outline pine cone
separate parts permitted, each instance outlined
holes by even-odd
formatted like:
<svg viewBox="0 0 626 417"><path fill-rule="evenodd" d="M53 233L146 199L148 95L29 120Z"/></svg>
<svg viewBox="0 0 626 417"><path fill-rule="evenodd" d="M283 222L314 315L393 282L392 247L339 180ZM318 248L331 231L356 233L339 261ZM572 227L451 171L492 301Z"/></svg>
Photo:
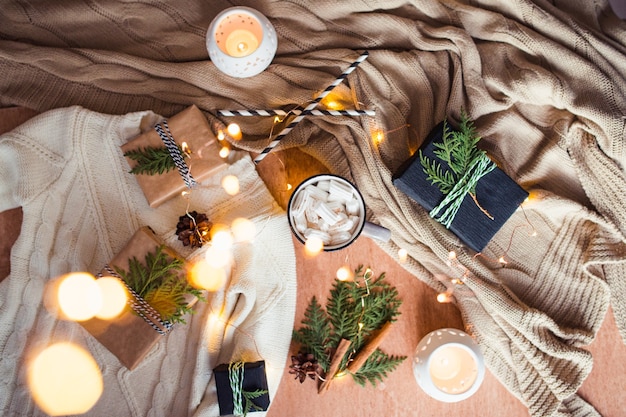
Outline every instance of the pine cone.
<svg viewBox="0 0 626 417"><path fill-rule="evenodd" d="M187 246L191 245L192 248L200 248L203 244L209 240L209 233L212 225L205 213L198 213L193 211L180 217L176 227L176 233L178 236L178 240L182 241L183 245Z"/></svg>
<svg viewBox="0 0 626 417"><path fill-rule="evenodd" d="M313 354L306 354L299 352L297 356L291 356L292 365L290 365L289 374L296 374L295 379L299 379L300 383L303 383L307 376L314 380L320 376L322 370L318 362L314 357Z"/></svg>

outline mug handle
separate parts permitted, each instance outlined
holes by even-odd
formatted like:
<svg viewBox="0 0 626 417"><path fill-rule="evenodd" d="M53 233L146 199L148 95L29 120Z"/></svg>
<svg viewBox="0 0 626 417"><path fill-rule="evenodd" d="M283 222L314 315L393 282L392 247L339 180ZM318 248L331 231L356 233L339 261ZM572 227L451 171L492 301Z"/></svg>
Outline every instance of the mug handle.
<svg viewBox="0 0 626 417"><path fill-rule="evenodd" d="M391 231L385 227L366 221L364 225L361 233L366 236L375 239L385 242L389 242L391 235Z"/></svg>

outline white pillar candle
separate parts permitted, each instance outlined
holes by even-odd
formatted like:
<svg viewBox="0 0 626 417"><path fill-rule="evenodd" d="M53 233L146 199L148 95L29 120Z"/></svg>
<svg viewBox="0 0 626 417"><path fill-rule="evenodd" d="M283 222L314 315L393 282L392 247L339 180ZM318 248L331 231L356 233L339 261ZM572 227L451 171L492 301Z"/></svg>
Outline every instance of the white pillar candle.
<svg viewBox="0 0 626 417"><path fill-rule="evenodd" d="M419 385L429 396L444 402L455 402L463 400L474 394L480 386L484 377L485 369L482 355L478 346L466 333L456 329L441 329L430 333L421 340L416 350L414 365L414 374Z"/></svg>

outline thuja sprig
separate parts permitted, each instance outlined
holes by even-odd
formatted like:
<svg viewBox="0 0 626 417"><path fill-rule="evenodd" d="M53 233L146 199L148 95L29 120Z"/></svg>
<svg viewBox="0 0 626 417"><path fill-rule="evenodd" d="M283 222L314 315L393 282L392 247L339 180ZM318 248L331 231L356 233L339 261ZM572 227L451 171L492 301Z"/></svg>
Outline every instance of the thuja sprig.
<svg viewBox="0 0 626 417"><path fill-rule="evenodd" d="M434 153L440 160L446 163L449 169L444 169L441 164L437 161L424 156L420 149L420 160L429 181L438 187L443 194L447 195L466 172L474 159L485 153L476 146L481 139L467 113L462 110L460 116L461 118L458 130L454 130L449 127L447 121L444 120L442 141L434 143L435 150ZM470 191L475 194L475 188Z"/></svg>
<svg viewBox="0 0 626 417"><path fill-rule="evenodd" d="M324 372L328 372L331 364L331 359L342 338L350 341L350 349L343 357L337 373L345 372L353 355L361 350L369 337L386 323L395 321L400 313L399 308L401 304L397 290L384 280L384 273L376 278L371 278L371 270L359 266L355 271L355 279L351 281L335 280L326 304L325 310L314 296L305 312L302 327L292 333L294 340L302 345L302 351L312 354ZM363 386L367 380L374 385L400 364L406 357L390 356L377 348L360 369L351 374L356 382Z"/></svg>
<svg viewBox="0 0 626 417"><path fill-rule="evenodd" d="M164 251L165 245L160 245L155 252L148 252L145 256L145 263L140 262L136 257L129 259L129 268L128 272L115 266L116 271L126 283L132 289L158 312L163 319L173 323L181 323L185 324L184 315L193 312L186 299L187 293L204 301L201 291L191 286L179 276L184 264L182 260L171 257Z"/></svg>
<svg viewBox="0 0 626 417"><path fill-rule="evenodd" d="M166 147L145 147L127 151L123 155L138 163L128 172L135 174L160 175L176 168L173 158ZM187 155L179 145L179 150L182 156L187 156Z"/></svg>
<svg viewBox="0 0 626 417"><path fill-rule="evenodd" d="M444 168L441 163L426 156L419 149L419 157L423 170L431 184L436 186L445 197L452 192L454 188L462 184L468 187L467 192L473 200L477 207L488 217L493 220L493 216L480 205L476 196L476 187L477 181L470 182L467 176L469 171L480 162L489 161L486 152L478 148L477 144L481 139L475 128L473 123L465 111L461 109L460 120L458 130L451 129L444 119L442 141L433 143L435 148L433 152L438 159L446 163L448 168ZM481 175L493 168L485 168Z"/></svg>

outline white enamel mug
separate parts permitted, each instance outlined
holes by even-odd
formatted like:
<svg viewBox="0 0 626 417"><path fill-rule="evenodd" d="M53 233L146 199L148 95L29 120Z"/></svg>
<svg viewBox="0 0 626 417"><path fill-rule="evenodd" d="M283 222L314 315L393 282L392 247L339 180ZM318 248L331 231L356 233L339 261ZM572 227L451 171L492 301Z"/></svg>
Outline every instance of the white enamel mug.
<svg viewBox="0 0 626 417"><path fill-rule="evenodd" d="M369 237L383 241L389 241L391 234L390 230L379 225L366 221L366 209L364 200L361 194L353 184L344 178L336 175L328 174L319 174L304 180L294 191L290 198L287 210L289 223L292 231L298 240L304 244L311 235L326 237L323 233L330 235L329 231L316 229L316 225L307 220L301 205L306 195L315 195L321 191L329 192L334 196L340 193L351 199L346 213L352 223L351 227L338 233L333 234L338 240L324 242L323 251L339 250L351 244L362 234ZM339 204L330 203L337 213L342 211L337 208ZM334 194L333 189L339 190ZM320 210L323 216L324 211ZM334 188L329 191L329 187ZM332 213L327 214L332 217Z"/></svg>

